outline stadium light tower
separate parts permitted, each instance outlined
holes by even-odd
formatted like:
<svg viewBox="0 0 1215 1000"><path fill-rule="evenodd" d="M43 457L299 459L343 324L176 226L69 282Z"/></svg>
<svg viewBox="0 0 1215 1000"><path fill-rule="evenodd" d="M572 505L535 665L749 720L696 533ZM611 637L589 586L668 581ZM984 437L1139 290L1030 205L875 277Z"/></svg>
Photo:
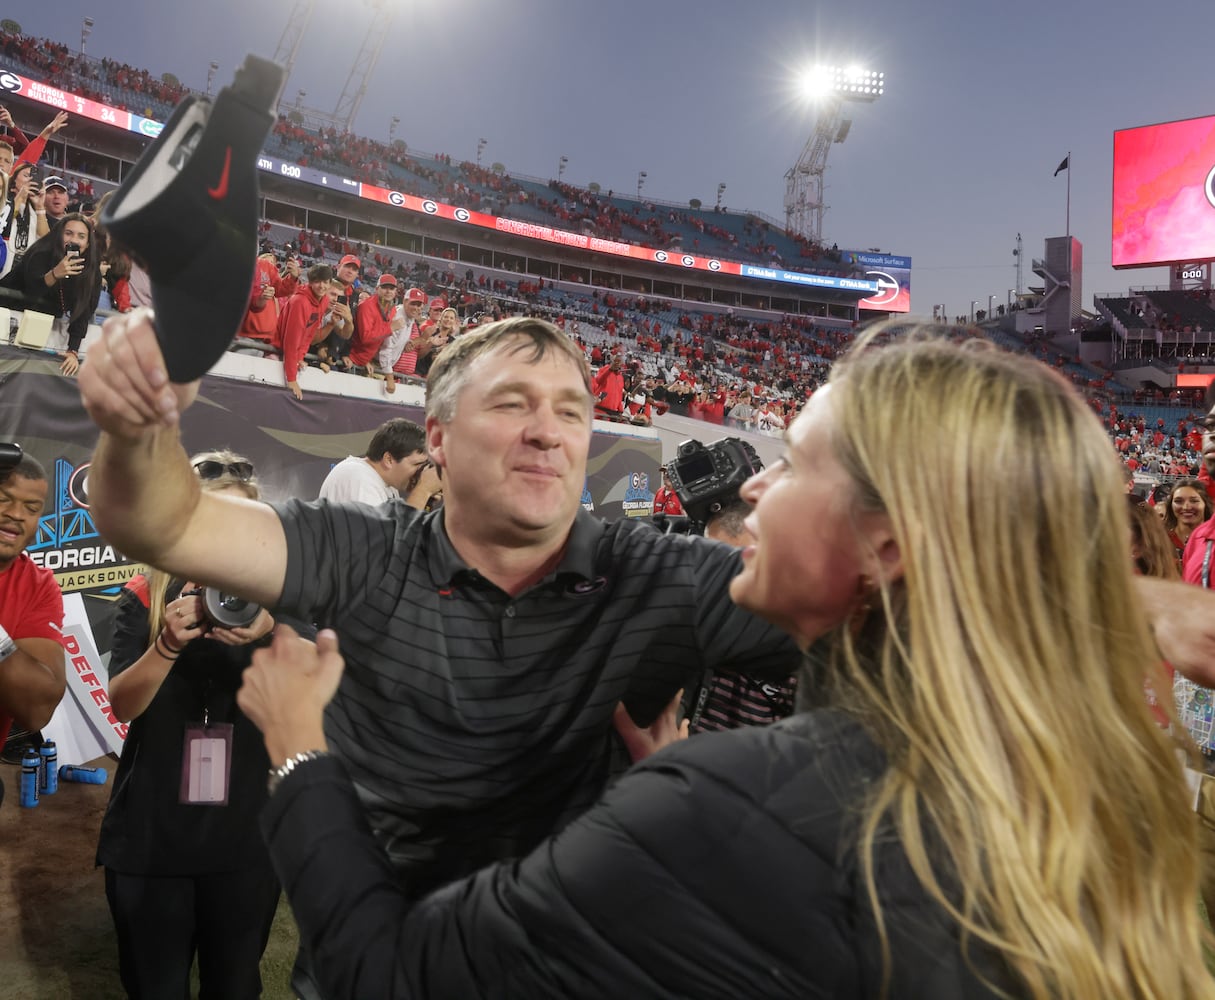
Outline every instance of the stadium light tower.
<svg viewBox="0 0 1215 1000"><path fill-rule="evenodd" d="M787 228L791 233L803 236L816 243L822 243L824 177L831 144L845 141L853 123L843 112L847 103L872 103L884 94L884 73L855 66L815 66L805 74L801 81L802 92L817 103L817 116L814 129L795 165L786 172L786 191L785 204Z"/></svg>
<svg viewBox="0 0 1215 1000"><path fill-rule="evenodd" d="M727 186L724 182L720 182L717 187L716 206L719 210L722 202L722 198Z"/></svg>
<svg viewBox="0 0 1215 1000"><path fill-rule="evenodd" d="M400 116L393 115L390 120L389 135L390 144L394 140L396 131L401 121Z"/></svg>
<svg viewBox="0 0 1215 1000"><path fill-rule="evenodd" d="M643 186L648 175L646 171L639 171L637 178L637 199L640 200Z"/></svg>
<svg viewBox="0 0 1215 1000"><path fill-rule="evenodd" d="M477 146L476 159L477 166L480 167L482 158L482 154L489 141L483 137L478 140Z"/></svg>
<svg viewBox="0 0 1215 1000"><path fill-rule="evenodd" d="M81 29L80 53L84 54L87 40L90 35L95 23L92 17L87 16L83 18Z"/></svg>
<svg viewBox="0 0 1215 1000"><path fill-rule="evenodd" d="M557 174L558 180L559 182L568 164L569 157L566 155L560 155L558 163L558 170Z"/></svg>
<svg viewBox="0 0 1215 1000"><path fill-rule="evenodd" d="M210 61L207 76L206 93L208 97L212 95L215 76L219 66L218 61Z"/></svg>

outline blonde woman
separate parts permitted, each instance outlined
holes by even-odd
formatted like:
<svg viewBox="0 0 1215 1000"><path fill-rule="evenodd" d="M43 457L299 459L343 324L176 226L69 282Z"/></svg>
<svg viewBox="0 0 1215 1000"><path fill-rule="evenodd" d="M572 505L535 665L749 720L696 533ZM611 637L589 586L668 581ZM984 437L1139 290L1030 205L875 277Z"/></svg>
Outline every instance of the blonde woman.
<svg viewBox="0 0 1215 1000"><path fill-rule="evenodd" d="M1204 961L1196 827L1170 733L1158 725L1144 696L1145 669L1154 691L1167 690L1128 558L1129 527L1119 470L1100 424L1074 389L1040 363L989 347L913 336L885 344L867 335L788 429L786 456L744 485L753 536L729 592L736 602L787 630L804 649L823 638L833 650L814 689L822 706L771 726L682 740L634 767L592 809L520 861L493 866L421 900L400 890L341 763L327 754L320 712L343 673L335 635L322 633L315 648L283 631L247 672L239 700L285 765L262 824L326 996L831 997L1193 1000L1215 996Z"/></svg>
<svg viewBox="0 0 1215 1000"><path fill-rule="evenodd" d="M234 697L255 645L272 630L275 621L263 608L247 626L226 628L210 623L194 586L155 570L129 584L118 609L110 668L110 700L117 718L131 722L100 833L97 861L105 867L106 894L115 926L122 984L130 997L188 997L191 963L197 955L201 996L251 1000L261 994L259 964L279 899L279 887L257 828L257 812L264 801L268 757L255 728L237 707ZM251 463L228 450L197 454L191 462L204 491L257 500L258 486Z"/></svg>
<svg viewBox="0 0 1215 1000"><path fill-rule="evenodd" d="M460 334L460 324L458 312L453 307L446 307L439 314L437 323L429 333L430 351L418 359L416 373L423 376L429 373L431 365L442 349Z"/></svg>

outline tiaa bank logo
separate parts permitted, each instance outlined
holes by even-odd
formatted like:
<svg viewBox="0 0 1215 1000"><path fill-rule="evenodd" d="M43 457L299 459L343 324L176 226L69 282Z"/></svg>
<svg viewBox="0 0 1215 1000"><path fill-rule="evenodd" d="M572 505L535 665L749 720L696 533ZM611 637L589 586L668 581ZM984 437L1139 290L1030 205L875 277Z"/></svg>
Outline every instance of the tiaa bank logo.
<svg viewBox="0 0 1215 1000"><path fill-rule="evenodd" d="M164 124L154 120L145 118L140 118L138 126L139 133L152 138L158 137L164 129Z"/></svg>

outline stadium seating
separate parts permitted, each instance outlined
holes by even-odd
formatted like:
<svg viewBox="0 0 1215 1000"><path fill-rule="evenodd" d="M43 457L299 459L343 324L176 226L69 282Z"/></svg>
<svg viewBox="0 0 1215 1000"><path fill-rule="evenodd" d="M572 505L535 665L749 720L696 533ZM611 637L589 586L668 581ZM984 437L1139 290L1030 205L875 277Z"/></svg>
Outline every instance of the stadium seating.
<svg viewBox="0 0 1215 1000"><path fill-rule="evenodd" d="M1206 293L1195 294L1187 291L1154 291L1146 293L1146 296L1159 312L1158 327L1188 332L1192 329L1200 329L1204 331L1215 331L1215 312L1206 299Z"/></svg>

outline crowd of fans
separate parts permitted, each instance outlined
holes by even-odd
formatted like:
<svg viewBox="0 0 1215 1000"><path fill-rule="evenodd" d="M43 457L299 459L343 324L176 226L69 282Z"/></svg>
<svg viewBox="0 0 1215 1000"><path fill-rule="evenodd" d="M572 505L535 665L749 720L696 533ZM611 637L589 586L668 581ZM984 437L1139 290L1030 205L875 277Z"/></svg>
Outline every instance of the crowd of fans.
<svg viewBox="0 0 1215 1000"><path fill-rule="evenodd" d="M622 384L609 405L598 408L601 418L648 425L655 415L672 412L724 427L779 436L826 377L834 359L848 347L855 333L851 326L827 325L803 315L748 316L680 308L666 301L609 289L566 291L542 279L467 268L460 274L452 261L421 257L410 260L379 247L354 243L333 235L302 229L275 243L269 222L263 224L263 254L238 349L284 358L284 381L302 398L295 373L305 364L379 378L391 393L398 381L424 378L432 352L466 329L514 314L549 317L581 346L593 371L608 368L618 358ZM1135 404L1156 402L1140 395L1129 402L1113 380L1084 370L1045 337L1031 336L1010 347L1035 356L1056 369L1077 368L1070 376L1108 426L1111 439L1133 474L1158 481L1195 474L1200 465L1200 412L1195 399L1169 399L1171 417L1144 417ZM99 245L103 310L124 311L144 302L131 294L132 280L146 288L146 277L119 251ZM285 342L283 318L293 297L302 293L323 305L313 329L292 332L290 347ZM382 304L378 339L364 332L367 300L378 298ZM96 208L86 200L94 192L86 183L77 183L74 207ZM381 350L394 332L404 338L390 356L380 357ZM405 309L409 296L422 308Z"/></svg>
<svg viewBox="0 0 1215 1000"><path fill-rule="evenodd" d="M42 81L52 86L149 118L162 118L191 91L170 74L157 78L147 70L106 58L97 58L73 51L66 45L49 39L13 33L0 29L0 54L12 64L29 69Z"/></svg>
<svg viewBox="0 0 1215 1000"><path fill-rule="evenodd" d="M847 275L854 273L836 246L826 247L750 214L734 215L742 224L732 228L724 224L730 213L725 206L679 209L550 180L547 187L515 180L502 169L489 169L469 161L457 162L448 154L412 153L402 139L388 143L333 128L308 129L299 115L287 110L277 121L266 150L298 164L333 169L358 181L390 187L405 193L448 200L492 215L522 208L558 224L601 238L714 255L729 255L745 261L778 266L810 266L820 273ZM50 85L144 116L163 119L190 90L169 73L158 77L147 70L108 59L73 52L60 41L0 31L0 53L15 67L23 68Z"/></svg>

